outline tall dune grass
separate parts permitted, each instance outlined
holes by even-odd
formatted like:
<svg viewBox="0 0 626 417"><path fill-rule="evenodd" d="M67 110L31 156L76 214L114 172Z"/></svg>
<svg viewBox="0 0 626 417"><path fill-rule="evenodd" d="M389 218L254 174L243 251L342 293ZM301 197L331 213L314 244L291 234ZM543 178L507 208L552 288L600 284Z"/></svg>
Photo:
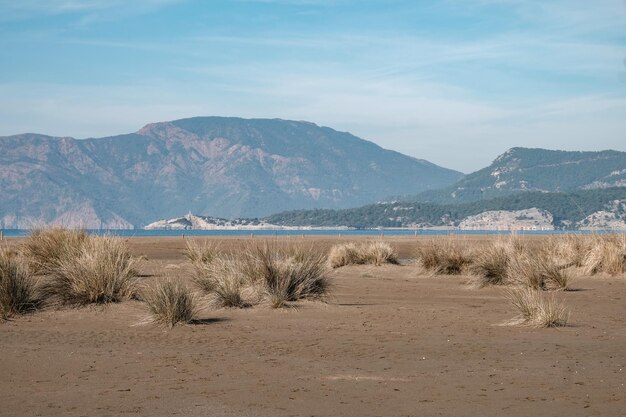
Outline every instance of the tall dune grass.
<svg viewBox="0 0 626 417"><path fill-rule="evenodd" d="M584 264L586 256L593 245L593 237L577 234L567 234L550 238L547 244L547 246L551 248L555 258L565 267L582 267Z"/></svg>
<svg viewBox="0 0 626 417"><path fill-rule="evenodd" d="M583 262L583 269L586 274L595 275L593 274L604 273L611 275L623 274L626 270L626 235L596 235L591 238L592 244L587 252Z"/></svg>
<svg viewBox="0 0 626 417"><path fill-rule="evenodd" d="M244 270L244 264L241 258L233 255L222 255L213 259L211 263L205 265L204 269L205 273L202 281L197 279L196 282L208 293L213 297L214 303L220 307L235 308L244 308L253 305L250 295L254 293L254 289Z"/></svg>
<svg viewBox="0 0 626 417"><path fill-rule="evenodd" d="M191 240L188 240L185 255L190 261L194 270L193 282L202 293L210 296L214 305L225 308L242 308L251 306L252 302L246 296L253 292L251 288L251 283L245 269L245 264L242 254L234 254L218 253L216 244L212 242L205 242L202 246Z"/></svg>
<svg viewBox="0 0 626 417"><path fill-rule="evenodd" d="M498 240L498 244L506 249L508 253L512 256L526 252L530 249L527 243L522 237L515 233L512 233L511 235L505 238Z"/></svg>
<svg viewBox="0 0 626 417"><path fill-rule="evenodd" d="M514 284L518 284L532 289L539 290L567 289L570 278L569 274L561 265L557 264L551 256L544 250L523 253L510 257L507 274L509 281Z"/></svg>
<svg viewBox="0 0 626 417"><path fill-rule="evenodd" d="M211 296L215 304L221 307L247 307L257 303L265 296L273 307L283 307L286 303L306 299L323 299L327 293L330 285L328 274L327 258L324 253L313 248L293 247L280 247L274 244L260 243L235 253L222 253L213 257L209 262L197 262L194 266L195 271L194 282L206 294Z"/></svg>
<svg viewBox="0 0 626 417"><path fill-rule="evenodd" d="M329 263L332 268L336 268L348 265L356 265L371 264L379 266L386 263L391 264L400 264L397 255L389 243L379 241L358 244L354 243L347 243L335 245L331 248L329 255Z"/></svg>
<svg viewBox="0 0 626 417"><path fill-rule="evenodd" d="M329 255L329 263L332 268L337 268L348 265L353 265L364 264L365 260L361 253L360 247L353 243L346 243L332 246Z"/></svg>
<svg viewBox="0 0 626 417"><path fill-rule="evenodd" d="M39 301L36 294L37 288L37 282L31 271L28 263L26 259L8 248L2 247L0 250L0 319L6 319L14 315L26 312L35 308Z"/></svg>
<svg viewBox="0 0 626 417"><path fill-rule="evenodd" d="M461 243L448 240L438 240L434 239L418 246L416 250L416 258L422 267L436 274L449 275L455 275L460 274L472 263L472 256L467 249Z"/></svg>
<svg viewBox="0 0 626 417"><path fill-rule="evenodd" d="M474 284L479 287L483 287L493 285L504 285L507 283L508 271L511 255L510 251L502 244L497 242L490 245L478 253L472 261L470 269L474 277Z"/></svg>
<svg viewBox="0 0 626 417"><path fill-rule="evenodd" d="M30 259L31 267L34 273L39 274L48 274L58 267L62 259L66 259L77 256L85 243L89 238L87 234L84 230L72 230L56 227L54 228L44 228L34 229L30 234L24 244L24 251L26 256Z"/></svg>
<svg viewBox="0 0 626 417"><path fill-rule="evenodd" d="M201 243L191 239L187 239L186 244L185 257L196 267L201 267L204 265L208 264L214 259L217 254L217 243L210 241L205 241Z"/></svg>
<svg viewBox="0 0 626 417"><path fill-rule="evenodd" d="M158 281L144 290L142 296L149 310L151 317L154 322L163 324L172 327L179 323L190 323L196 318L197 314L196 302L193 295L183 282L171 278L167 278Z"/></svg>
<svg viewBox="0 0 626 417"><path fill-rule="evenodd" d="M213 262L216 258L212 258L210 262L206 263L202 262L196 262L193 266L194 273L192 277L192 280L198 288L201 291L206 294L212 293L215 288L216 284L219 279L220 272L216 268Z"/></svg>
<svg viewBox="0 0 626 417"><path fill-rule="evenodd" d="M327 258L324 253L313 248L292 247L288 248L280 248L266 244L257 246L248 251L245 269L252 282L259 283L269 297L273 307L282 307L285 303L305 299L322 299L327 294L330 284L327 267Z"/></svg>
<svg viewBox="0 0 626 417"><path fill-rule="evenodd" d="M554 294L547 295L535 289L529 288L517 288L507 291L506 296L519 313L519 318L513 323L523 324L538 327L560 327L568 324L570 313L563 303L557 300Z"/></svg>
<svg viewBox="0 0 626 417"><path fill-rule="evenodd" d="M376 241L369 243L366 252L366 258L370 261L368 262L378 266L386 263L391 264L399 264L398 256L397 255L392 247L389 243L380 241Z"/></svg>
<svg viewBox="0 0 626 417"><path fill-rule="evenodd" d="M93 237L84 238L80 247L61 254L49 268L49 276L42 286L43 293L52 300L61 304L80 305L92 303L104 303L117 302L133 293L137 282L137 271L138 259L132 256L123 239L117 237L107 236Z"/></svg>

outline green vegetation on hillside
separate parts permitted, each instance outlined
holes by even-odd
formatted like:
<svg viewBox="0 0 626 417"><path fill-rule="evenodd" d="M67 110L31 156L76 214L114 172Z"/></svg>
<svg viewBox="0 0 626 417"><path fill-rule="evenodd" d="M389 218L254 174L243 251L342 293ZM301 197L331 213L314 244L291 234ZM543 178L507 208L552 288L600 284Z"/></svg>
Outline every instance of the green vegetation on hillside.
<svg viewBox="0 0 626 417"><path fill-rule="evenodd" d="M462 204L443 204L412 202L397 202L373 204L351 209L337 210L322 209L289 211L269 216L265 220L273 224L295 226L316 226L320 227L343 226L361 228L384 227L405 227L411 225L456 225L466 217L493 210L521 210L535 207L549 211L554 217L555 226L567 228L569 224L576 223L592 213L604 209L607 204L614 200L626 199L626 188L610 188L563 193L525 192L508 196Z"/></svg>

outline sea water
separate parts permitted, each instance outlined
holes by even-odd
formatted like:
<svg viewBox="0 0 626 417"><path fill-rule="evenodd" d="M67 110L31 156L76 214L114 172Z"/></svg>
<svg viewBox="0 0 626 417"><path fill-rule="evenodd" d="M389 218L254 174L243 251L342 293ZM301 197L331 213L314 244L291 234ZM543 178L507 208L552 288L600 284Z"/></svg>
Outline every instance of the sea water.
<svg viewBox="0 0 626 417"><path fill-rule="evenodd" d="M182 236L204 236L209 237L232 236L311 236L368 236L373 237L396 236L434 236L457 235L507 235L511 234L526 235L553 235L573 233L579 234L608 233L626 233L624 230L619 231L611 230L589 231L552 230L451 230L415 229L377 229L308 229L304 230L282 229L278 230L272 229L261 230L263 229L213 230L154 230L132 229L110 229L88 230L88 233L98 235L111 235L125 237L151 237ZM4 237L23 237L29 234L29 230L6 229L0 231Z"/></svg>

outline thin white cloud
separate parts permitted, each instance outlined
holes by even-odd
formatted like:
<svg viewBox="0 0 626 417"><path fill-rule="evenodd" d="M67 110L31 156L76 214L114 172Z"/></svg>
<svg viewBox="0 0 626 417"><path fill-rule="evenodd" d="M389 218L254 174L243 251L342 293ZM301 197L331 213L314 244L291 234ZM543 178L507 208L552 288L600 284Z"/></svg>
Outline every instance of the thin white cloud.
<svg viewBox="0 0 626 417"><path fill-rule="evenodd" d="M21 20L39 16L71 14L87 16L93 17L96 13L111 12L133 15L139 13L149 12L165 6L180 2L182 0L135 0L131 2L124 0L48 0L44 1L36 0L0 0L0 21Z"/></svg>
<svg viewBox="0 0 626 417"><path fill-rule="evenodd" d="M444 7L451 7L476 12L478 8L484 10L496 7L515 13L521 23L534 24L533 29L548 33L576 35L612 31L623 33L626 16L626 2L622 0L600 0L594 1L582 0L448 0L440 4Z"/></svg>
<svg viewBox="0 0 626 417"><path fill-rule="evenodd" d="M204 36L193 36L182 39L183 42L187 41L197 43L231 45L256 46L276 48L295 48L328 49L333 49L343 41L340 39L327 37L293 36L228 36L206 35Z"/></svg>

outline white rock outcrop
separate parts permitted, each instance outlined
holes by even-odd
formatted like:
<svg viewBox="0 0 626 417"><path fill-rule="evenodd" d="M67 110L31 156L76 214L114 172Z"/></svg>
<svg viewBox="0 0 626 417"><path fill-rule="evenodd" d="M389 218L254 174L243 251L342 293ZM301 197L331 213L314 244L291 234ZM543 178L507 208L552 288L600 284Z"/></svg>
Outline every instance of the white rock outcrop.
<svg viewBox="0 0 626 417"><path fill-rule="evenodd" d="M322 227L300 226L282 226L269 223L262 220L254 219L235 219L231 220L220 218L194 215L190 213L185 216L171 219L164 219L149 224L144 227L145 230L314 230L318 229L341 230L347 230L352 229L347 227Z"/></svg>
<svg viewBox="0 0 626 417"><path fill-rule="evenodd" d="M584 219L577 223L579 229L584 230L626 230L626 200L615 200L608 204L605 210L597 211L584 218Z"/></svg>
<svg viewBox="0 0 626 417"><path fill-rule="evenodd" d="M263 221L243 219L238 219L230 220L212 217L198 216L190 213L182 217L161 220L151 223L143 228L147 230L227 230L250 229L271 229L280 227Z"/></svg>
<svg viewBox="0 0 626 417"><path fill-rule="evenodd" d="M466 230L554 230L553 217L551 213L545 210L534 208L514 211L489 211L468 217L459 223L459 229Z"/></svg>

